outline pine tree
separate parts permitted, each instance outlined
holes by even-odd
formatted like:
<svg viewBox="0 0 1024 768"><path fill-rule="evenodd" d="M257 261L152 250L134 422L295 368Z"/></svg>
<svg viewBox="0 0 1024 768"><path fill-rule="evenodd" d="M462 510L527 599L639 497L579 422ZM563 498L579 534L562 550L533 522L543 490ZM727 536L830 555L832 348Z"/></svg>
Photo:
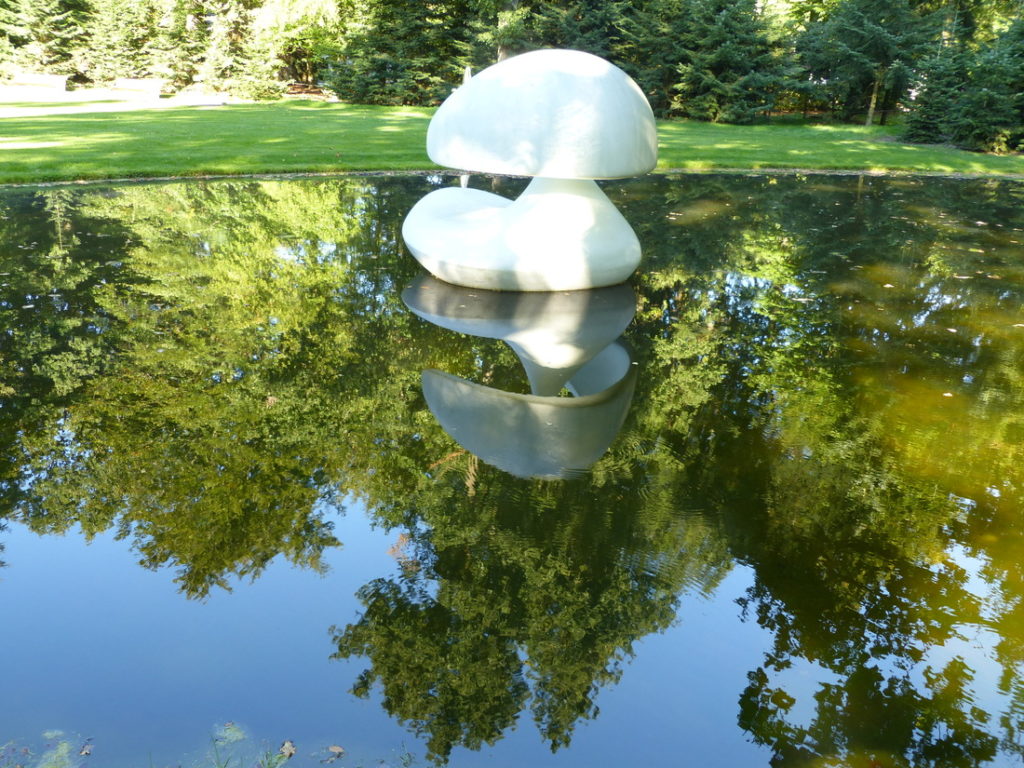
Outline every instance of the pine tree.
<svg viewBox="0 0 1024 768"><path fill-rule="evenodd" d="M683 116L715 122L749 123L771 110L777 92L783 81L783 72L779 56L769 40L766 26L758 13L755 0L691 0L693 7L692 24L680 42L685 54L677 69L678 77L673 89L672 112Z"/></svg>
<svg viewBox="0 0 1024 768"><path fill-rule="evenodd" d="M279 74L283 64L278 55L279 47L270 35L262 34L253 34L246 39L241 54L241 59L233 74L226 82L226 88L231 94L241 98L255 100L271 99L280 97L286 88L286 83L280 79Z"/></svg>
<svg viewBox="0 0 1024 768"><path fill-rule="evenodd" d="M6 36L13 51L13 58L17 65L27 69L36 69L51 72L67 73L71 71L71 61L75 46L83 32L77 21L75 9L60 0L13 0L0 18L0 32Z"/></svg>
<svg viewBox="0 0 1024 768"><path fill-rule="evenodd" d="M155 33L149 45L150 72L156 76L164 78L174 87L183 87L192 83L198 70L198 65L209 42L209 29L204 20L204 8L201 0L158 0Z"/></svg>
<svg viewBox="0 0 1024 768"><path fill-rule="evenodd" d="M943 47L932 57L923 61L918 75L917 90L905 123L904 138L910 142L935 143L950 141L954 132L954 120L968 80L969 54L958 44L952 43Z"/></svg>
<svg viewBox="0 0 1024 768"><path fill-rule="evenodd" d="M573 0L563 3L544 3L538 5L533 22L536 37L544 47L565 48L584 51L606 58L614 58L614 48L620 34L618 30L623 15L622 2L599 0Z"/></svg>
<svg viewBox="0 0 1024 768"><path fill-rule="evenodd" d="M904 95L910 84L914 64L926 51L925 46L934 34L929 21L915 14L908 0L842 0L827 18L809 25L797 40L798 51L809 76L821 84L821 95L845 120L866 109L866 124L872 124L879 103Z"/></svg>
<svg viewBox="0 0 1024 768"><path fill-rule="evenodd" d="M255 11L254 34L261 45L272 48L283 66L283 73L288 80L315 84L326 61L337 56L340 49L345 27L344 19L348 17L337 0L304 0L300 3L290 0L266 0L264 4Z"/></svg>
<svg viewBox="0 0 1024 768"><path fill-rule="evenodd" d="M327 80L342 99L358 103L387 104L438 104L461 82L465 66L474 63L470 57L472 32L468 23L470 17L467 4L461 0L448 0L427 5L411 0L376 0L368 6L365 26L350 37L344 51L344 57Z"/></svg>
<svg viewBox="0 0 1024 768"><path fill-rule="evenodd" d="M955 109L952 132L956 143L967 148L1000 153L1024 149L1024 17L1017 20L1002 36L978 53L966 88Z"/></svg>
<svg viewBox="0 0 1024 768"><path fill-rule="evenodd" d="M14 23L14 17L7 0L0 0L0 82L13 73L14 47L6 30Z"/></svg>
<svg viewBox="0 0 1024 768"><path fill-rule="evenodd" d="M118 77L139 77L151 74L149 49L156 32L157 11L152 2L145 0L93 0L92 14L88 26L89 37L84 51L84 74L95 82L109 82Z"/></svg>
<svg viewBox="0 0 1024 768"><path fill-rule="evenodd" d="M643 0L624 9L623 16L619 23L620 37L615 49L616 57L620 64L636 81L647 97L656 115L663 118L669 114L672 104L674 87L678 80L678 67L681 56L680 44L694 24L694 9L689 0Z"/></svg>
<svg viewBox="0 0 1024 768"><path fill-rule="evenodd" d="M210 90L225 90L228 82L235 73L244 58L243 43L250 19L244 5L236 0L219 0L207 4L207 20L209 31L206 48L196 72L195 80Z"/></svg>
<svg viewBox="0 0 1024 768"><path fill-rule="evenodd" d="M543 0L471 0L469 11L472 16L469 22L472 33L470 48L482 53L484 66L539 47L540 43L534 37L535 6Z"/></svg>

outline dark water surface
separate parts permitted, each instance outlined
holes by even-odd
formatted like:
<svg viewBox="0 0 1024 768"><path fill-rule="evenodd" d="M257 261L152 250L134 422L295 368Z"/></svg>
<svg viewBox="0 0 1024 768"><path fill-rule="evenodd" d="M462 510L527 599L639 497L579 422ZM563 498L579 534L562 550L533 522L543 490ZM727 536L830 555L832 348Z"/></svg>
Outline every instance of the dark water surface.
<svg viewBox="0 0 1024 768"><path fill-rule="evenodd" d="M549 297L496 297L429 283L400 243L400 222L415 200L452 177L368 177L5 190L0 196L0 545L0 767L276 766L282 741L296 745L289 766L423 765L448 760L454 766L1018 766L1024 743L1024 182L925 178L701 175L642 178L604 186L640 235L645 258L629 289ZM514 196L523 182L475 178L472 184Z"/></svg>

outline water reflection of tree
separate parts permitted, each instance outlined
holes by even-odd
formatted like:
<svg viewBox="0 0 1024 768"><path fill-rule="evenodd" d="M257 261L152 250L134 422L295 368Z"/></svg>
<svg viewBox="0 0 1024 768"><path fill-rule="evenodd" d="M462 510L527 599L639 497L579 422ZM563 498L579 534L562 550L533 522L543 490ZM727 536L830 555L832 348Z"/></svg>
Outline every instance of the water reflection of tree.
<svg viewBox="0 0 1024 768"><path fill-rule="evenodd" d="M595 716L597 689L617 679L636 639L666 628L675 616L679 593L688 587L711 592L729 567L721 542L700 518L681 515L678 507L647 498L645 484L617 470L616 463L629 466L622 454L609 457L598 471L610 482L593 485L583 482L550 483L520 480L462 456L448 462L429 489L413 498L422 527L415 530L403 555L402 575L372 582L359 593L366 607L359 621L334 631L339 657L366 656L371 664L354 688L362 696L379 681L387 710L427 736L431 755L444 760L454 746L476 748L501 736L528 705L544 738L556 749L568 743L577 720Z"/></svg>
<svg viewBox="0 0 1024 768"><path fill-rule="evenodd" d="M183 590L196 597L236 575L256 576L277 553L314 568L334 539L325 511L343 494L360 496L380 522L409 531L400 574L365 585L363 616L334 632L338 655L369 658L356 692L380 684L387 709L426 736L435 755L495 741L527 707L553 748L568 742L575 721L595 715L597 689L616 679L635 639L668 625L687 590L712 591L733 556L756 574L742 610L772 633L775 642L741 694L739 724L788 766L819 758L856 764L969 765L1018 748L1024 708L1024 573L1019 565L1024 376L1019 260L1021 185L719 176L639 181L610 188L647 245L633 344L643 375L624 432L587 479L555 484L514 480L460 452L423 408L417 375L426 366L512 386L522 374L508 349L416 323L401 307L397 292L413 274L397 240L401 216L423 191L423 181L217 184L9 194L0 239L4 292L0 388L0 514L41 531L113 529L134 540L145 566L176 566ZM960 657L934 662L929 649L954 642L966 626L992 629L1008 704L988 713L972 697L972 668ZM812 700L790 685L788 670L805 663L826 670ZM972 593L963 558L974 558L990 594Z"/></svg>
<svg viewBox="0 0 1024 768"><path fill-rule="evenodd" d="M957 496L986 503L985 483L995 478L1011 486L1019 481L1019 450L980 449L1017 419L1005 400L1021 405L1020 366L1012 382L1000 360L1019 360L1021 341L1008 342L1009 306L1019 311L1021 292L995 288L996 281L964 286L965 250L954 265L945 253L956 241L937 232L950 212L945 205L916 210L916 219L894 204L905 192L897 185L821 192L812 183L805 198L799 193L781 197L788 205L766 214L769 224L732 239L745 244L732 253L719 251L731 275L719 274L717 290L731 294L732 360L716 394L724 417L711 426L718 437L706 456L710 494L717 489L733 555L755 568L756 580L742 605L776 640L741 698L740 724L775 752L775 764L796 765L823 759L849 765L974 765L993 757L998 741L992 716L973 704L972 671L962 658L932 665L928 651L958 637L958 625L983 625L980 607L951 551L962 544L957 529L964 519ZM785 671L797 661L812 661L837 677L819 687L808 724L790 718L796 699L786 691ZM851 261L850 277L835 279L835 256ZM924 248L909 245L908 233L936 235ZM817 273L833 280L825 295ZM840 211L824 217L826 204Z"/></svg>
<svg viewBox="0 0 1024 768"><path fill-rule="evenodd" d="M39 532L63 531L78 524L88 536L114 526L121 536L133 537L146 565L178 564L183 589L199 596L232 574L254 576L278 553L315 567L324 547L336 544L322 510L339 491L337 467L345 462L336 420L345 418L344 384L336 372L358 358L347 329L363 309L339 296L339 287L350 281L347 248L363 254L372 246L359 239L386 236L369 206L385 204L351 183L316 186L240 184L124 188L76 196L70 208L64 192L21 197L16 229L7 234L11 304L25 305L5 328L12 356L5 359L12 405L3 421L10 448L4 452L3 509ZM58 234L68 241L90 239L72 252L55 245ZM54 197L60 198L61 221L32 212L55 210Z"/></svg>

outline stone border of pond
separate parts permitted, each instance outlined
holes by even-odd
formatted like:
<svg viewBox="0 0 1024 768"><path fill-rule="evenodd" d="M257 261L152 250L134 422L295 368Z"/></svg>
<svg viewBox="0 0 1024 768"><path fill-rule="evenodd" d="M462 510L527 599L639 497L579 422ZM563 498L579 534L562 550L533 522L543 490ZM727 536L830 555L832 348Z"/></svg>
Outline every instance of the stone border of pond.
<svg viewBox="0 0 1024 768"><path fill-rule="evenodd" d="M458 177L465 174L445 169L430 170L384 170L317 172L228 174L193 175L29 182L0 183L0 191L7 189L77 187L171 183L186 181L253 180L275 180L358 177L433 176ZM650 176L702 175L790 176L795 175L820 176L866 176L876 178L941 178L971 180L985 179L998 180L1024 181L1024 174L1011 174L883 170L772 168L750 169L736 168L692 169L681 168L677 169L659 169L652 172ZM490 176L490 174L470 174L474 176Z"/></svg>

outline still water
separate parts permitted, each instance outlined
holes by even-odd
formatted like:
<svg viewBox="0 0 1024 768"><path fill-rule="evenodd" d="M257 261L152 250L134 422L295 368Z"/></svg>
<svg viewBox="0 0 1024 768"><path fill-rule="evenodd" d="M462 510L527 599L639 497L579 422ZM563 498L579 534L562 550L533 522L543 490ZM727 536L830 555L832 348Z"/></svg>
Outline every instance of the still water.
<svg viewBox="0 0 1024 768"><path fill-rule="evenodd" d="M458 179L422 176L9 189L0 193L0 685L0 767L279 766L346 766L896 766L1020 765L1024 742L1024 182L839 176L696 175L643 178L604 186L640 235L645 259L628 287L590 293L519 297L456 289L425 279L400 243L401 218L425 192ZM475 177L472 184L515 196L523 182Z"/></svg>

